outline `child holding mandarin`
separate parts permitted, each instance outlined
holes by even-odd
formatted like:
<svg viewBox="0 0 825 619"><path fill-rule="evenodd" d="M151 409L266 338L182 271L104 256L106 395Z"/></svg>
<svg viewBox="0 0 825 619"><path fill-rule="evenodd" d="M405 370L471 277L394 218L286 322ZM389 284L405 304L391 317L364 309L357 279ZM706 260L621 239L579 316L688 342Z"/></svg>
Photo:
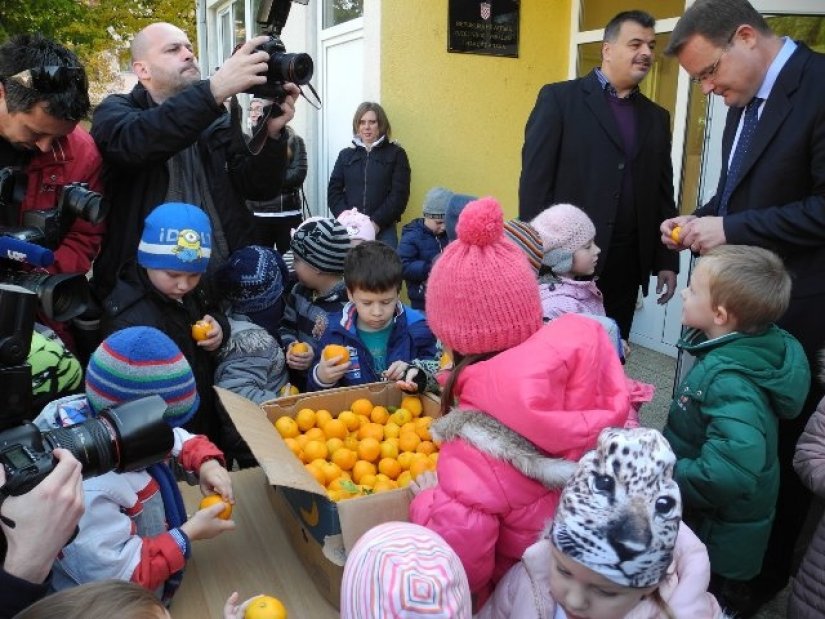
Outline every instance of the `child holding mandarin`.
<svg viewBox="0 0 825 619"><path fill-rule="evenodd" d="M187 430L206 435L229 454L232 450L225 434L231 423L218 412L213 392L215 360L214 353L230 330L226 319L200 281L207 270L211 254L212 234L208 215L197 206L183 203L165 203L154 209L146 218L136 257L121 268L114 288L104 302L103 335L107 336L120 329L137 325L155 327L170 337L184 354L195 376L200 403L197 413L187 424ZM202 320L205 328L196 334L199 339L194 339L192 326Z"/></svg>
<svg viewBox="0 0 825 619"><path fill-rule="evenodd" d="M225 507L223 501L200 510L187 520L182 498L175 479L166 463L158 463L145 469L120 473L113 471L83 481L86 510L80 521L78 535L62 551L53 569L52 588L60 590L91 581L113 578L134 582L155 592L158 598L168 603L179 586L192 541L211 538L234 527L234 522L218 517ZM102 410L151 395L160 395L168 405L163 419L172 427L174 442L171 454L185 470L197 475L203 494L219 494L226 503L235 502L231 480L225 467L223 453L204 436L191 434L181 427L198 411L199 397L191 367L173 341L159 330L149 327L130 327L112 334L92 353L86 373L85 394L63 398L48 405L34 422L43 430L72 425L98 415Z"/></svg>
<svg viewBox="0 0 825 619"><path fill-rule="evenodd" d="M461 214L457 225L458 239L450 244L432 269L427 292L428 323L456 362L442 393L442 409L450 413L433 424L430 432L442 442L434 485L419 478L410 508L410 520L437 531L459 555L478 605L483 604L497 582L536 538L557 507L561 488L575 467L574 462L593 446L601 428L623 425L632 408L623 370L603 329L594 321L571 314L544 325L535 273L521 250L503 237L503 213L495 199L485 198L470 203Z"/></svg>
<svg viewBox="0 0 825 619"><path fill-rule="evenodd" d="M329 325L321 340L312 372L308 381L309 390L355 385L383 380L397 380L402 378L414 359L434 359L436 352L436 341L425 322L423 314L402 304L399 297L402 281L402 268L400 259L391 247L379 241L366 241L350 249L344 265L344 278L349 302L340 313L329 315ZM322 351L330 343L347 347L349 359L345 361L336 357L324 358Z"/></svg>

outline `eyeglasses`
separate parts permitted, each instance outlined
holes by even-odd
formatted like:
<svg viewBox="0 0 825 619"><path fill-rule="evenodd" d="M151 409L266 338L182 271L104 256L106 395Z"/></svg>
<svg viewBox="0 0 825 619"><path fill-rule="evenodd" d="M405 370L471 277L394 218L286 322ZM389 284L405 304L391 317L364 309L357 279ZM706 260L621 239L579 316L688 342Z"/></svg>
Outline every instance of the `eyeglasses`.
<svg viewBox="0 0 825 619"><path fill-rule="evenodd" d="M718 69L721 60L728 52L731 48L733 44L733 40L739 30L737 29L731 34L725 47L721 52L714 63L710 66L703 70L700 74L695 77L691 77L690 80L693 84L701 85L705 81L714 77Z"/></svg>
<svg viewBox="0 0 825 619"><path fill-rule="evenodd" d="M46 65L28 69L2 79L11 81L25 88L35 90L41 93L50 93L59 92L73 85L81 89L87 89L88 85L85 72L82 67L76 67Z"/></svg>

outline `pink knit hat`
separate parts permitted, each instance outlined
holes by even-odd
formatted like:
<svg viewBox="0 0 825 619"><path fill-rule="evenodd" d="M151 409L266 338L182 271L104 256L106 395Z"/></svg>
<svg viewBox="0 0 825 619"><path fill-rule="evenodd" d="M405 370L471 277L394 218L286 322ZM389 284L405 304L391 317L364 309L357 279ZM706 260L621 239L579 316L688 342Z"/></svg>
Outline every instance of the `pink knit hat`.
<svg viewBox="0 0 825 619"><path fill-rule="evenodd" d="M337 219L347 230L351 241L359 240L362 241L375 241L375 229L370 218L366 215L358 211L357 207L342 212Z"/></svg>
<svg viewBox="0 0 825 619"><path fill-rule="evenodd" d="M572 255L595 237L596 231L594 225L586 213L572 204L560 203L546 209L530 222L532 226L539 234L542 240L544 255L543 263L552 268L555 273L566 273L572 269Z"/></svg>
<svg viewBox="0 0 825 619"><path fill-rule="evenodd" d="M435 335L449 348L463 355L502 351L522 343L542 326L542 312L536 276L524 253L504 236L503 212L495 198L487 197L469 203L460 215L457 226L457 240L450 243L435 263L428 280L426 299L428 324Z"/></svg>
<svg viewBox="0 0 825 619"><path fill-rule="evenodd" d="M399 522L388 522L372 528L359 539L346 561L341 592L341 619L424 619L471 619L471 596L467 578L459 558L443 538L431 530L415 524Z"/></svg>

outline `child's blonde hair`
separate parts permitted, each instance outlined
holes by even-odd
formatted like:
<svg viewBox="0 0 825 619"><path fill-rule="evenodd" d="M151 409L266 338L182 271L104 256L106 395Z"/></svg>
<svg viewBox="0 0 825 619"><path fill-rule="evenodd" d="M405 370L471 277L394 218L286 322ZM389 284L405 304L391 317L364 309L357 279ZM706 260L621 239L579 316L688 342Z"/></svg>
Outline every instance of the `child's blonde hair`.
<svg viewBox="0 0 825 619"><path fill-rule="evenodd" d="M163 604L156 598L153 592L134 583L118 580L108 580L85 584L58 592L44 598L16 615L14 619L84 619L102 617L109 617L121 619L158 619L158 610L165 611Z"/></svg>
<svg viewBox="0 0 825 619"><path fill-rule="evenodd" d="M779 319L785 312L789 304L792 284L791 278L782 261L774 252L759 247L739 245L726 245L715 248L703 256L699 262L708 275L710 299L713 307L722 306L735 317L738 331L749 333L761 331Z"/></svg>

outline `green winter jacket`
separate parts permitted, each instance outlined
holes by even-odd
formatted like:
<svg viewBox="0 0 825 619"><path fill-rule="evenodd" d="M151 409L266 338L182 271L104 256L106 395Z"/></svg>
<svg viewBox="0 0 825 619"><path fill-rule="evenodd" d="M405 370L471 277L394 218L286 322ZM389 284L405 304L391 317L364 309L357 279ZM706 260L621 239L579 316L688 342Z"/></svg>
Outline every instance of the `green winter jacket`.
<svg viewBox="0 0 825 619"><path fill-rule="evenodd" d="M761 334L752 335L735 332L710 341L697 330L688 331L677 345L697 357L697 362L679 386L670 408L664 433L677 457L675 477L682 493L684 520L707 546L713 572L730 579L747 580L759 573L772 524L779 485L777 446L778 419L793 419L800 413L809 388L810 370L801 345L789 334L774 325Z"/></svg>

